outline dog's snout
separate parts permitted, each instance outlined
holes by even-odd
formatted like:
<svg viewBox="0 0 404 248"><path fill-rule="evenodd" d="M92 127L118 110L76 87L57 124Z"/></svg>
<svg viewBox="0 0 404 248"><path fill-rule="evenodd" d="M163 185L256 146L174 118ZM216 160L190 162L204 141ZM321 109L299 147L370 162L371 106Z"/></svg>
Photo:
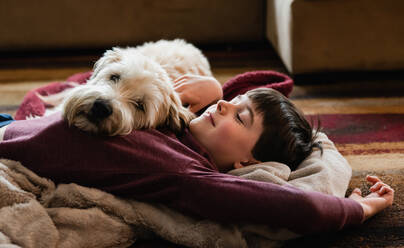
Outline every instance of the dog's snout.
<svg viewBox="0 0 404 248"><path fill-rule="evenodd" d="M95 100L95 101L88 114L88 118L91 122L96 123L100 121L105 119L112 114L112 110L111 103L107 100L99 99Z"/></svg>

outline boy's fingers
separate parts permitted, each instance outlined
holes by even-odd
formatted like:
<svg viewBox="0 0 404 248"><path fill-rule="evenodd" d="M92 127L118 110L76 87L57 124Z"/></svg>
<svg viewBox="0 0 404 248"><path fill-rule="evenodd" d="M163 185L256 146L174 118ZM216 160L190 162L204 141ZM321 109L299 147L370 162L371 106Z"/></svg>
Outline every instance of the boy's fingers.
<svg viewBox="0 0 404 248"><path fill-rule="evenodd" d="M382 195L388 192L388 188L385 186L383 186L383 188L382 186L378 192L379 195Z"/></svg>
<svg viewBox="0 0 404 248"><path fill-rule="evenodd" d="M362 194L361 190L359 188L355 188L352 192L352 193L357 194L361 196Z"/></svg>
<svg viewBox="0 0 404 248"><path fill-rule="evenodd" d="M390 193L394 193L394 191L389 185L385 185L379 190L378 194L379 192L379 195Z"/></svg>
<svg viewBox="0 0 404 248"><path fill-rule="evenodd" d="M373 176L369 175L366 177L367 181L368 181L374 184L378 182L382 182L377 176Z"/></svg>
<svg viewBox="0 0 404 248"><path fill-rule="evenodd" d="M198 111L202 108L200 104L195 104L197 105L190 105L189 109L192 113L196 113Z"/></svg>
<svg viewBox="0 0 404 248"><path fill-rule="evenodd" d="M176 87L177 87L185 83L185 81L183 80L177 80L179 81L174 81L174 82L173 86Z"/></svg>
<svg viewBox="0 0 404 248"><path fill-rule="evenodd" d="M196 100L193 98L188 94L180 94L180 97L182 104L187 104L191 105L195 104Z"/></svg>
<svg viewBox="0 0 404 248"><path fill-rule="evenodd" d="M189 76L186 74L184 75L183 75L175 79L174 82L184 79L185 79Z"/></svg>
<svg viewBox="0 0 404 248"><path fill-rule="evenodd" d="M350 195L349 198L353 200L358 200L362 199L361 190L359 188L355 188Z"/></svg>
<svg viewBox="0 0 404 248"><path fill-rule="evenodd" d="M186 83L189 79L186 75L179 77L174 80L173 83L174 81L174 86L180 84Z"/></svg>
<svg viewBox="0 0 404 248"><path fill-rule="evenodd" d="M186 84L182 82L177 83L179 84L174 85L174 90L178 93L183 91L187 89L187 84Z"/></svg>
<svg viewBox="0 0 404 248"><path fill-rule="evenodd" d="M376 183L369 189L373 192L378 191L381 187L385 185L385 184L381 182L378 182Z"/></svg>

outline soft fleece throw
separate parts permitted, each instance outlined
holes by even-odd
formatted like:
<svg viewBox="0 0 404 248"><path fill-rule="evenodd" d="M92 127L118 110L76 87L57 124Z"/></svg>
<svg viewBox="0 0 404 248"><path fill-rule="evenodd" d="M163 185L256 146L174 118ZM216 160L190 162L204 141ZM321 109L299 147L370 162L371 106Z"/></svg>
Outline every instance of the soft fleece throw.
<svg viewBox="0 0 404 248"><path fill-rule="evenodd" d="M159 237L174 243L190 247L271 247L279 245L280 241L298 236L286 230L274 230L264 226L246 224L234 225L224 225L207 220L194 219L161 205L154 205L131 200L124 200L102 191L73 184L65 184L55 185L49 180L33 173L18 162L7 160L0 160L0 220L0 245L10 245L6 247L128 247L138 239L145 239ZM315 151L293 172L284 164L269 162L234 170L228 173L255 180L267 181L283 185L288 184L306 190L312 190L343 197L347 188L351 175L351 169L348 163L339 153L332 142L323 133L317 139L323 143L324 153L322 157L319 151ZM263 74L274 75L267 71L241 74L224 85L225 98L227 94L242 94L247 89L239 85L250 86L247 80L252 80L251 75L260 75L261 80L259 85L267 87L274 83L278 84L283 82L278 76L265 82ZM39 115L46 106L35 100L37 94L33 91L28 93L15 118L22 119L30 115ZM66 83L48 85L37 90L41 95L58 93L62 88L72 87L68 82L84 83L91 73L73 75ZM283 94L288 95L294 83L290 80L283 89ZM240 93L231 88L239 86ZM285 75L283 79L289 80Z"/></svg>
<svg viewBox="0 0 404 248"><path fill-rule="evenodd" d="M244 224L236 225L224 225L207 220L194 219L161 205L156 205L125 199L121 199L105 192L92 188L88 188L73 184L61 184L55 186L53 182L45 178L41 178L17 162L8 160L0 160L0 245L10 245L6 247L128 247L139 239L149 239L157 236L174 243L190 247L271 247L279 245L280 240L298 237L287 230L274 230L265 226ZM298 169L292 172L283 164L269 162L231 171L230 173L251 179L291 185L307 190L313 190L343 197L347 188L351 174L351 169L346 161L337 151L333 144L324 134L320 134L318 139L323 142L325 153L321 156L320 151L316 151L300 165Z"/></svg>

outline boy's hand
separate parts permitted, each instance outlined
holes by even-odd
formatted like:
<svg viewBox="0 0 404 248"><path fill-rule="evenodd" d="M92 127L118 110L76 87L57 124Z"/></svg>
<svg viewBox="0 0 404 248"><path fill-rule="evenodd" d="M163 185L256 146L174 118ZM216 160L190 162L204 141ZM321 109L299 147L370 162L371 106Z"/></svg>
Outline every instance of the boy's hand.
<svg viewBox="0 0 404 248"><path fill-rule="evenodd" d="M394 190L388 185L381 181L378 177L374 176L367 176L367 180L373 185L370 189L371 193L363 198L360 188L355 188L349 198L354 200L361 204L363 208L364 212L363 222L384 209L392 205L394 198Z"/></svg>
<svg viewBox="0 0 404 248"><path fill-rule="evenodd" d="M174 89L179 95L183 105L188 105L191 112L195 113L207 106L214 103L222 98L223 94L221 85L215 78L211 77L187 74L178 78L174 82Z"/></svg>

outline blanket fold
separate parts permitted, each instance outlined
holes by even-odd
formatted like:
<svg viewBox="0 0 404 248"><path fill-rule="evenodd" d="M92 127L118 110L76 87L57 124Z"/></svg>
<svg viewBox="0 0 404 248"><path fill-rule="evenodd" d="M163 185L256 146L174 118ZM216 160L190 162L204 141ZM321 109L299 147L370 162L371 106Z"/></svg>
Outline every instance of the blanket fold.
<svg viewBox="0 0 404 248"><path fill-rule="evenodd" d="M55 247L59 239L59 233L55 225L43 206L38 202L45 196L54 189L54 184L46 179L40 178L17 162L7 160L3 160L0 164L0 245L10 244L19 247Z"/></svg>
<svg viewBox="0 0 404 248"><path fill-rule="evenodd" d="M98 247L129 247L139 239L148 239L159 237L179 245L201 248L208 247L272 247L279 246L281 240L297 237L297 235L287 230L274 229L261 225L252 225L248 223L232 224L223 224L212 221L184 215L174 210L159 204L151 204L128 199L119 198L97 189L80 186L74 183L56 185L50 180L40 177L16 161L0 159L0 245L10 245L7 247ZM346 161L338 152L333 144L324 134L320 134L317 140L322 142L327 150L322 157L318 150L311 155L293 172L284 164L273 162L259 164L234 170L228 173L254 180L258 180L285 185L290 185L307 190L314 190L343 197L347 188L351 174L351 169Z"/></svg>
<svg viewBox="0 0 404 248"><path fill-rule="evenodd" d="M293 80L288 76L280 72L263 70L261 71L252 71L243 73L236 76L227 81L223 86L223 99L229 101L238 95L243 94L250 90L261 87L270 88L277 90L287 97L288 97L291 92L293 88Z"/></svg>

